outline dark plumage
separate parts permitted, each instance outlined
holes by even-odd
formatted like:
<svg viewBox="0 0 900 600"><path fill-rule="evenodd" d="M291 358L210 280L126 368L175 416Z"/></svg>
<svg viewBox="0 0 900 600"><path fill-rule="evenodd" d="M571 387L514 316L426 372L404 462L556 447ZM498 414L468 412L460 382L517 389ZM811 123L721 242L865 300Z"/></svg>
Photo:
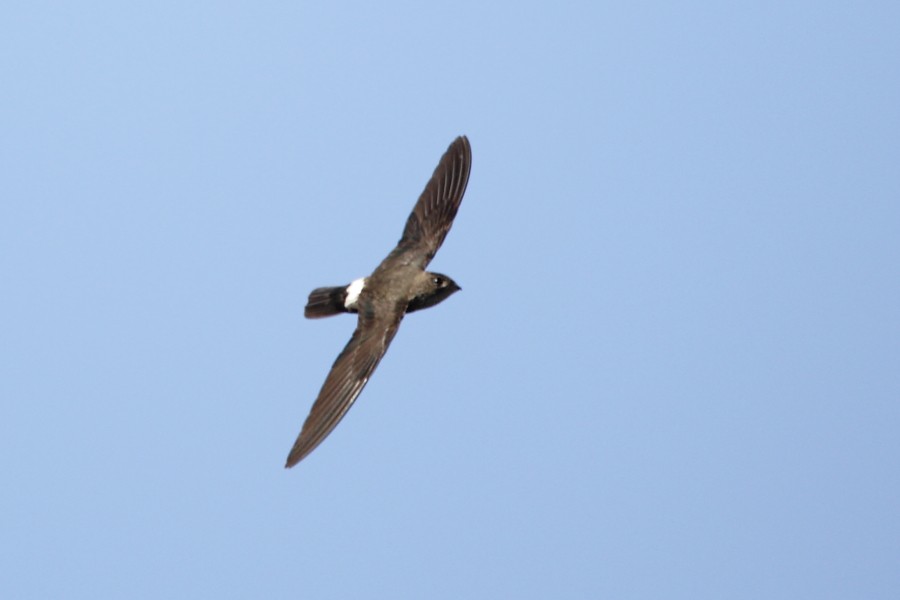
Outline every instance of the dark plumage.
<svg viewBox="0 0 900 600"><path fill-rule="evenodd" d="M350 340L333 365L287 459L286 467L292 467L314 450L335 427L356 399L385 353L405 314L436 305L461 288L447 276L425 271L450 229L466 189L471 167L471 148L465 136L456 139L444 154L410 215L398 244L369 277L357 280L347 286L316 288L310 295L305 310L306 318L319 318L346 312L358 313L358 324Z"/></svg>

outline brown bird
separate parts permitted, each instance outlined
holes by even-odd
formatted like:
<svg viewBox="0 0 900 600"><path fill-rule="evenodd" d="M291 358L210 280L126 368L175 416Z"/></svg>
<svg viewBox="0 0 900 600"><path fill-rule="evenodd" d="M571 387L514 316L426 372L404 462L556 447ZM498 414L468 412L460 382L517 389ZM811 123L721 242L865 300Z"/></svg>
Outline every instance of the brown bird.
<svg viewBox="0 0 900 600"><path fill-rule="evenodd" d="M359 314L357 326L350 340L333 365L287 458L286 468L292 467L314 450L337 425L355 401L385 353L406 313L434 306L461 289L450 277L425 270L444 240L451 227L466 189L471 167L471 149L466 136L455 139L442 158L408 218L400 241L369 277L357 279L347 286L317 288L310 293L305 312L306 318L319 318L346 312Z"/></svg>

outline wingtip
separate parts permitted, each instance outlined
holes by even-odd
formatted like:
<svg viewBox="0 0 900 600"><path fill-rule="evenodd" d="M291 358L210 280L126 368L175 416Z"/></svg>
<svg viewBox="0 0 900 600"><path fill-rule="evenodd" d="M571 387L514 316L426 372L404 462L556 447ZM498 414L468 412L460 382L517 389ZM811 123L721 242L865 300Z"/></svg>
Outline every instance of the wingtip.
<svg viewBox="0 0 900 600"><path fill-rule="evenodd" d="M459 150L463 156L463 160L470 165L472 161L472 148L467 136L462 135L457 138L456 143L460 146ZM468 173L465 178L468 179Z"/></svg>
<svg viewBox="0 0 900 600"><path fill-rule="evenodd" d="M293 467L301 461L305 457L306 453L299 450L299 436L297 441L291 449L286 459L285 465L284 469L289 469Z"/></svg>

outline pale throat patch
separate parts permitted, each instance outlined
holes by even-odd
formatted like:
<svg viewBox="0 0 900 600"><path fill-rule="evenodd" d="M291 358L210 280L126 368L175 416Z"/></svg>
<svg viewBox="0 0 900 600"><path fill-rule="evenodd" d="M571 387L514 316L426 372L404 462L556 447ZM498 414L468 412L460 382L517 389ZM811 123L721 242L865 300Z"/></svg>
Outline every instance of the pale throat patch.
<svg viewBox="0 0 900 600"><path fill-rule="evenodd" d="M347 288L347 295L343 306L347 309L355 309L359 298L359 296L365 285L366 278L360 278L353 281Z"/></svg>

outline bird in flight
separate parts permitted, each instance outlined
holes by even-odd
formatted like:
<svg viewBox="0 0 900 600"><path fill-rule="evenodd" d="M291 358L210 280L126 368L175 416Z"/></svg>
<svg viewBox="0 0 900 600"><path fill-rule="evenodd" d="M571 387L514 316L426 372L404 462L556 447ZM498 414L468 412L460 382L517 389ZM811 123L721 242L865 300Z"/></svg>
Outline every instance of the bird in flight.
<svg viewBox="0 0 900 600"><path fill-rule="evenodd" d="M307 318L319 318L344 313L358 313L357 326L351 338L334 363L287 458L286 468L292 467L313 451L337 425L362 391L389 346L405 314L436 305L461 289L450 277L425 270L444 240L451 227L466 189L471 167L471 148L466 136L455 139L442 157L408 219L398 244L368 277L360 278L345 286L317 288L310 293L304 313Z"/></svg>

